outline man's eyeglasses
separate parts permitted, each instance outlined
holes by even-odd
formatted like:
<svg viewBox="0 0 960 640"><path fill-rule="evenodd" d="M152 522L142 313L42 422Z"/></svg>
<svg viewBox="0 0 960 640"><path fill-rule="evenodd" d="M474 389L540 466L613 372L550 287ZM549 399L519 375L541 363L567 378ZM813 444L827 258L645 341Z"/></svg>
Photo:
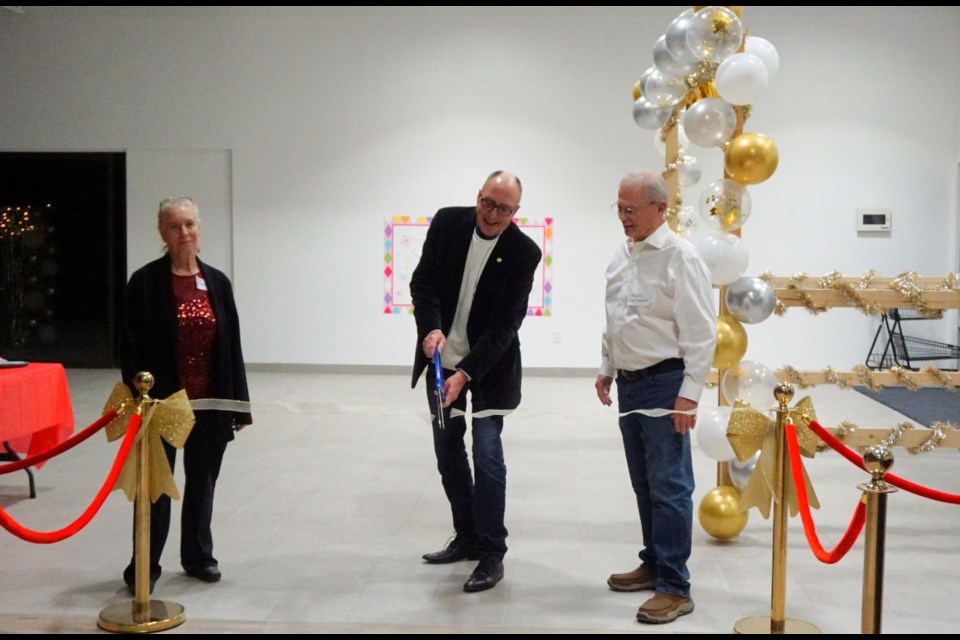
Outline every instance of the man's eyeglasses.
<svg viewBox="0 0 960 640"><path fill-rule="evenodd" d="M632 207L622 207L617 203L613 203L611 206L611 210L618 215L623 215L629 217L633 215L637 210Z"/></svg>
<svg viewBox="0 0 960 640"><path fill-rule="evenodd" d="M501 204L498 204L495 200L484 196L480 198L480 203L483 208L489 211L494 210L501 216L506 217L510 217L516 212L516 208Z"/></svg>

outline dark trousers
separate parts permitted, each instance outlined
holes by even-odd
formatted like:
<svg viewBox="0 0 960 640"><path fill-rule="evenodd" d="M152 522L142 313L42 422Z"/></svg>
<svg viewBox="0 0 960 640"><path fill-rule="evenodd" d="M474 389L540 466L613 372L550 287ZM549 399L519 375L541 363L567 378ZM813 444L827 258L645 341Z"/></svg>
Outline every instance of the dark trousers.
<svg viewBox="0 0 960 640"><path fill-rule="evenodd" d="M427 391L433 426L434 447L443 487L450 503L454 527L458 536L476 540L480 557L492 557L502 560L507 550L506 539L508 533L504 523L506 483L506 469L501 439L503 416L491 416L472 419L472 449L474 469L472 474L465 443L466 419L462 416L455 418L450 417L450 408L443 409L445 429L440 429L436 418L437 404L433 385L427 384ZM465 408L466 389L456 403L459 409Z"/></svg>
<svg viewBox="0 0 960 640"><path fill-rule="evenodd" d="M180 552L181 566L185 571L194 571L219 564L213 555L213 544L211 527L215 487L227 443L216 437L211 414L199 410L196 414L196 422L183 448L184 471L185 477L182 499ZM171 498L164 495L151 505L150 518L150 571L152 576L159 576L161 571L160 559L169 533L171 514ZM164 441L164 449L172 471L175 467L176 449ZM133 574L134 559L128 569Z"/></svg>

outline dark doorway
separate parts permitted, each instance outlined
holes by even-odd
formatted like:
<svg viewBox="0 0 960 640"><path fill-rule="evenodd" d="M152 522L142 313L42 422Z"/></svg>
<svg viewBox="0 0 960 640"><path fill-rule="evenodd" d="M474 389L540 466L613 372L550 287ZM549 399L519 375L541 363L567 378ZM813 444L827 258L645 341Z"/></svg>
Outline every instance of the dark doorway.
<svg viewBox="0 0 960 640"><path fill-rule="evenodd" d="M109 368L118 366L117 329L118 311L126 278L126 192L125 153L0 153L0 356L9 359L55 362L74 367Z"/></svg>

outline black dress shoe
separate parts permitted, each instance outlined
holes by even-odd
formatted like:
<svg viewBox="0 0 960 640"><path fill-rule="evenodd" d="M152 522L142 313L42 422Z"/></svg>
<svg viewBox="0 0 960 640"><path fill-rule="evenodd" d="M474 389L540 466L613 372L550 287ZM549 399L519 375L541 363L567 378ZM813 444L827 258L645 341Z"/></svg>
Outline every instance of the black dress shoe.
<svg viewBox="0 0 960 640"><path fill-rule="evenodd" d="M482 558L480 562L462 588L466 592L477 592L487 590L492 588L504 578L504 569L502 561L494 558Z"/></svg>
<svg viewBox="0 0 960 640"><path fill-rule="evenodd" d="M132 565L126 568L123 573L124 580L130 594L135 596L135 571ZM156 582L160 576L160 571L151 571L149 582L149 592L152 594Z"/></svg>
<svg viewBox="0 0 960 640"><path fill-rule="evenodd" d="M476 547L476 541L468 539L458 535L451 540L443 550L425 554L421 557L429 564L443 564L457 562L465 559L470 560L477 560L479 556Z"/></svg>
<svg viewBox="0 0 960 640"><path fill-rule="evenodd" d="M186 575L208 583L213 583L221 580L221 573L217 566L209 566L191 571L186 571Z"/></svg>

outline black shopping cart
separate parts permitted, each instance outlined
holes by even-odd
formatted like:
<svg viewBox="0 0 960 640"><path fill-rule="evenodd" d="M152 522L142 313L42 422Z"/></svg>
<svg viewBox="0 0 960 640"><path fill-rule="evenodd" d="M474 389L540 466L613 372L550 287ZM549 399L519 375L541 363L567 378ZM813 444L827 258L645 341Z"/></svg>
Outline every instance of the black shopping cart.
<svg viewBox="0 0 960 640"><path fill-rule="evenodd" d="M946 370L956 370L960 354L959 346L913 336L904 335L901 323L907 321L936 319L920 315L915 309L899 309L893 308L882 314L881 321L873 340L865 365L872 369L886 369L896 366L914 370L918 368L917 363L923 361L949 361L948 366L939 368Z"/></svg>

